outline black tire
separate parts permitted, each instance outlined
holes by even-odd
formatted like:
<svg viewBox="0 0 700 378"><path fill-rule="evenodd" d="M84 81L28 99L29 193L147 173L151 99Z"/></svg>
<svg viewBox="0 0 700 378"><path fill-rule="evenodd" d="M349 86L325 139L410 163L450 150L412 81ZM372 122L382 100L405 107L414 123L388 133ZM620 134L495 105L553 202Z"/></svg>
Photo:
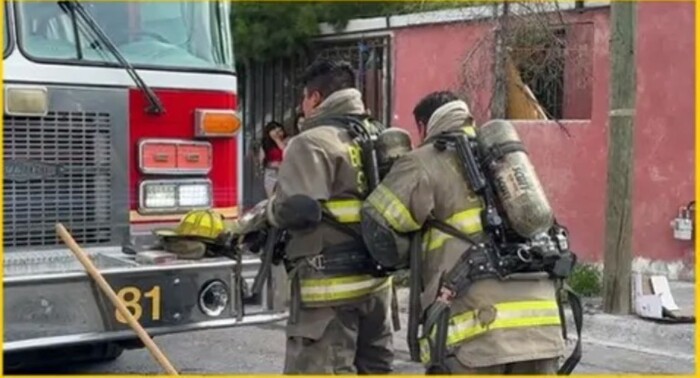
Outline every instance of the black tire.
<svg viewBox="0 0 700 378"><path fill-rule="evenodd" d="M121 345L113 342L107 342L103 343L88 344L58 348L45 348L16 353L4 353L4 370L5 374L32 372L40 372L44 370L50 370L61 369L61 366L70 366L76 363L102 363L117 360L122 354L125 348Z"/></svg>
<svg viewBox="0 0 700 378"><path fill-rule="evenodd" d="M124 348L120 345L115 343L105 343L95 347L102 349L101 353L98 353L89 358L84 361L88 362L106 362L113 361L119 358L124 352Z"/></svg>

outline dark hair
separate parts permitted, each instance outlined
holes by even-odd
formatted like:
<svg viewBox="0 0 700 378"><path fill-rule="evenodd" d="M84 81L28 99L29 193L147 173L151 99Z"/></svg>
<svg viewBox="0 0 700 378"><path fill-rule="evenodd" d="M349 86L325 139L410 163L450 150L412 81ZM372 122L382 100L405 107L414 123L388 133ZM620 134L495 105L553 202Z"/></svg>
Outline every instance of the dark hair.
<svg viewBox="0 0 700 378"><path fill-rule="evenodd" d="M307 67L301 79L302 84L307 90L309 94L314 91L318 91L323 99L331 94L339 90L355 87L355 75L350 64L344 61L334 61L326 59L318 59Z"/></svg>
<svg viewBox="0 0 700 378"><path fill-rule="evenodd" d="M423 123L427 128L427 124L430 118L436 110L447 103L458 100L460 99L453 93L449 91L437 91L426 96L414 107L413 113L416 123Z"/></svg>
<svg viewBox="0 0 700 378"><path fill-rule="evenodd" d="M262 145L263 151L266 152L275 147L278 147L274 140L269 136L270 131L277 128L282 128L283 132L285 128L279 122L273 121L269 121L265 126L263 132ZM286 130L285 133L286 135Z"/></svg>

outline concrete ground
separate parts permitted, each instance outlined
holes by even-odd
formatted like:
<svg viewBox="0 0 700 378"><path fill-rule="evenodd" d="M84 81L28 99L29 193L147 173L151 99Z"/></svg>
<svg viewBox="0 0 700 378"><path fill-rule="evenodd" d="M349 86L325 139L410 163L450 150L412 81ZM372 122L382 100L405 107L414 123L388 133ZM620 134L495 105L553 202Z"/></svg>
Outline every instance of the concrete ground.
<svg viewBox="0 0 700 378"><path fill-rule="evenodd" d="M596 309L598 300L588 300L586 307L588 313L585 318L583 341L583 359L574 373L649 373L694 374L694 324L662 324L639 319L633 316L620 317L603 314ZM285 345L284 324L280 323L256 327L206 331L160 337L155 340L179 371L187 373L278 373L282 371ZM146 349L126 351L117 361L99 364L83 364L51 369L51 373L91 374L112 373L156 373L161 371ZM396 373L422 374L424 370L418 365L409 361L404 329L395 335ZM694 284L672 282L673 295L681 308L694 308ZM402 325L407 325L407 317L402 313Z"/></svg>

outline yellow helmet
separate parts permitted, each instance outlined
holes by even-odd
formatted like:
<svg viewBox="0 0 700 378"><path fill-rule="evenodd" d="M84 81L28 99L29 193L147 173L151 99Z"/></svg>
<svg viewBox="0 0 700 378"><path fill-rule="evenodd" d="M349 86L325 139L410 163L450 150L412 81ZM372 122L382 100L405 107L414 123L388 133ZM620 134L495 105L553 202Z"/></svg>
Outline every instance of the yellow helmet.
<svg viewBox="0 0 700 378"><path fill-rule="evenodd" d="M215 240L225 229L224 220L222 215L211 210L194 210L189 212L183 217L178 225L175 229L164 229L153 231L157 236L168 237L190 237Z"/></svg>

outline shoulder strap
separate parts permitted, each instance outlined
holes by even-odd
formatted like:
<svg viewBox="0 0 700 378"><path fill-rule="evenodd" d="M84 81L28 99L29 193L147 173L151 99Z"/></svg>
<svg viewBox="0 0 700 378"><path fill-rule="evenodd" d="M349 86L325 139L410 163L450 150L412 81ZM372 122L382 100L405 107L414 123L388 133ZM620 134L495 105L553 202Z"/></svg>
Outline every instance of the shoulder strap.
<svg viewBox="0 0 700 378"><path fill-rule="evenodd" d="M577 338L576 344L572 353L564 362L558 371L558 375L570 375L581 360L582 354L582 342L583 308L579 297L568 284L564 284L564 290L567 295L567 299L572 311L575 328L576 328ZM563 309L563 304L560 300L559 307ZM562 318L563 325L565 325L565 323ZM563 311L559 314L563 315Z"/></svg>
<svg viewBox="0 0 700 378"><path fill-rule="evenodd" d="M414 232L411 236L409 262L409 306L407 338L411 360L415 362L421 362L420 353L420 348L418 334L423 312L421 304L421 294L424 288L423 278L421 273L423 268L421 241L421 236L420 232Z"/></svg>
<svg viewBox="0 0 700 378"><path fill-rule="evenodd" d="M360 234L349 226L338 221L333 215L326 211L324 211L322 215L322 222L330 226L336 230L349 236L359 243L364 244L364 240Z"/></svg>
<svg viewBox="0 0 700 378"><path fill-rule="evenodd" d="M479 243L471 238L466 234L457 229L450 225L442 221L438 220L434 218L429 218L426 223L430 226L434 227L440 231L459 239L470 243L475 245Z"/></svg>

